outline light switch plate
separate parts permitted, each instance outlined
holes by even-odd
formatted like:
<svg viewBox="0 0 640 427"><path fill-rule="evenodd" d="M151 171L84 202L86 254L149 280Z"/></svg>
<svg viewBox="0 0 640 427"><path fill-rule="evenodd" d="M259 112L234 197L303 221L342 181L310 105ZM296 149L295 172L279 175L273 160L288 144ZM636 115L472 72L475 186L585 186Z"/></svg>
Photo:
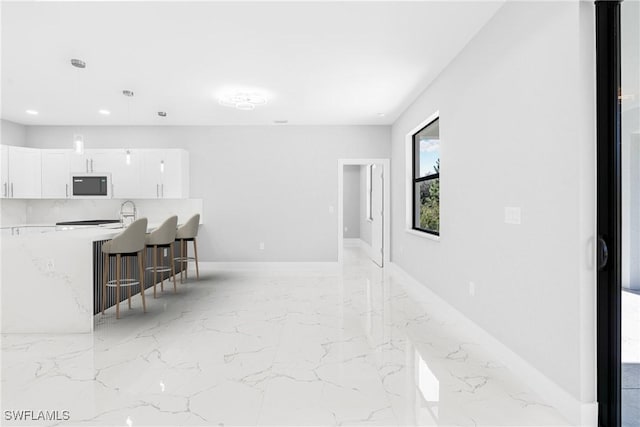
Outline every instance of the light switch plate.
<svg viewBox="0 0 640 427"><path fill-rule="evenodd" d="M521 208L519 207L505 207L504 210L504 222L507 224L521 224Z"/></svg>

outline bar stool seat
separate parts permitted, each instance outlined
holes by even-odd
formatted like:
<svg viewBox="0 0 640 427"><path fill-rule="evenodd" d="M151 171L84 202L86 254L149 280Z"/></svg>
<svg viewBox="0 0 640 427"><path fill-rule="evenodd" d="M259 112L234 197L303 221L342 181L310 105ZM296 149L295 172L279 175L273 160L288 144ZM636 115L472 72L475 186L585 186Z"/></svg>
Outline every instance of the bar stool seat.
<svg viewBox="0 0 640 427"><path fill-rule="evenodd" d="M104 243L101 248L104 259L104 264L102 294L102 315L105 310L106 292L108 287L116 288L116 318L120 319L120 311L119 307L120 297L120 287L127 287L128 293L128 305L131 309L131 287L139 285L143 308L143 312L146 312L143 260L143 253L145 245L145 235L147 227L147 218L141 218L131 224L122 232L115 236L109 241ZM137 258L139 280L131 278L130 263L126 260L132 257ZM114 256L116 259L116 278L109 280L110 261ZM122 278L122 259L124 258L126 262L126 277Z"/></svg>
<svg viewBox="0 0 640 427"><path fill-rule="evenodd" d="M174 215L165 220L160 227L147 235L145 241L145 246L152 249L153 253L153 265L146 267L146 270L153 271L153 286L154 298L156 298L157 273L161 273L161 289L163 292L164 277L164 273L171 272L173 279L174 289L174 293L177 292L175 273L175 264L174 260L175 256L173 244L175 240L178 217ZM171 265L158 265L158 250L162 250L165 248L169 249L170 253L169 259Z"/></svg>
<svg viewBox="0 0 640 427"><path fill-rule="evenodd" d="M188 263L194 260L196 268L196 276L199 281L199 270L196 238L198 233L200 214L194 214L187 222L177 229L175 240L180 243L181 256L173 259L181 264L181 269L180 273L181 283L183 282L183 274L184 272L184 277L188 279ZM194 256L188 256L187 242L193 242Z"/></svg>

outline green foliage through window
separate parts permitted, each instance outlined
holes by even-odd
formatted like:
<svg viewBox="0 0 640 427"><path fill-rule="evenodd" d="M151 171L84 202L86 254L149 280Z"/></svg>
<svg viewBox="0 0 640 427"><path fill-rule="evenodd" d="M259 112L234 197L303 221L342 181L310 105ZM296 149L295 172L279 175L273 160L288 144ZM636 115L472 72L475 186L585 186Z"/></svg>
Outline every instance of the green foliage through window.
<svg viewBox="0 0 640 427"><path fill-rule="evenodd" d="M439 120L437 117L413 136L413 175L414 207L413 228L433 234L439 235L440 225L440 166L439 149L440 145L439 134Z"/></svg>

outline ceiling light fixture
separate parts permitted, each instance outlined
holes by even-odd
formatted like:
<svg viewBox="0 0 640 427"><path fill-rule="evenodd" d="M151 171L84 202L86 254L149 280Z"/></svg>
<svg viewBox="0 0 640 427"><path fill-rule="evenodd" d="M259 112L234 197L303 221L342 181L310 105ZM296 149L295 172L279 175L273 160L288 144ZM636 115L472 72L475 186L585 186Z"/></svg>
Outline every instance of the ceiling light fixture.
<svg viewBox="0 0 640 427"><path fill-rule="evenodd" d="M167 113L163 111L159 111L157 114L159 115L157 116L163 117L167 117Z"/></svg>
<svg viewBox="0 0 640 427"><path fill-rule="evenodd" d="M104 109L100 109L99 112L99 114L103 115L107 116L105 115L109 115L112 113L108 110Z"/></svg>
<svg viewBox="0 0 640 427"><path fill-rule="evenodd" d="M256 106L266 104L267 100L265 96L255 92L238 91L233 93L227 94L219 98L219 104L225 106L235 108L239 110L248 111L254 110Z"/></svg>
<svg viewBox="0 0 640 427"><path fill-rule="evenodd" d="M32 109L29 109L25 110L25 113L31 115L37 115L39 114L38 111Z"/></svg>
<svg viewBox="0 0 640 427"><path fill-rule="evenodd" d="M134 92L130 90L123 90L122 92L124 96L131 97L135 96L134 95Z"/></svg>
<svg viewBox="0 0 640 427"><path fill-rule="evenodd" d="M83 61L79 59L71 59L71 63L74 67L83 69L86 68L86 63Z"/></svg>
<svg viewBox="0 0 640 427"><path fill-rule="evenodd" d="M384 117L385 115L385 113L378 113L376 114L380 117Z"/></svg>

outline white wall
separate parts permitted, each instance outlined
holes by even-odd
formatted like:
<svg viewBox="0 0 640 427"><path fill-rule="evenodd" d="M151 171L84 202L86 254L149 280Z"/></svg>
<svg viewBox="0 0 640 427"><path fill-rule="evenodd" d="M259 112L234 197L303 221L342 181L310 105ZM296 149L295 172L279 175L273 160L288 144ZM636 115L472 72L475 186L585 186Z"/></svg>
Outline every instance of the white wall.
<svg viewBox="0 0 640 427"><path fill-rule="evenodd" d="M455 307L579 401L592 403L595 398L594 294L595 282L592 247L595 225L595 180L593 4L586 2L508 2L392 126L392 260ZM436 111L440 111L441 162L441 236L438 242L405 232L405 167L405 138L407 133ZM504 223L504 207L522 208L522 225L509 225ZM476 296L469 296L470 281L476 284Z"/></svg>
<svg viewBox="0 0 640 427"><path fill-rule="evenodd" d="M0 144L6 145L19 146L26 146L26 126L17 123L2 119L0 119L0 138L1 136Z"/></svg>
<svg viewBox="0 0 640 427"><path fill-rule="evenodd" d="M97 127L29 126L27 130L27 146L44 148L70 148L72 134L84 134L85 148L133 147L138 148L171 147L185 148L190 152L191 174L191 197L202 199L206 223L200 230L198 246L201 260L209 261L337 261L337 158L389 157L390 126L307 126L195 127ZM259 250L260 241L265 243L265 250Z"/></svg>
<svg viewBox="0 0 640 427"><path fill-rule="evenodd" d="M360 238L360 165L345 165L343 177L343 237L353 239Z"/></svg>
<svg viewBox="0 0 640 427"><path fill-rule="evenodd" d="M366 204L367 200L367 165L363 166L360 166L360 186L361 190L360 197L360 237L363 241L369 245L371 245L372 223L366 217L367 208Z"/></svg>

